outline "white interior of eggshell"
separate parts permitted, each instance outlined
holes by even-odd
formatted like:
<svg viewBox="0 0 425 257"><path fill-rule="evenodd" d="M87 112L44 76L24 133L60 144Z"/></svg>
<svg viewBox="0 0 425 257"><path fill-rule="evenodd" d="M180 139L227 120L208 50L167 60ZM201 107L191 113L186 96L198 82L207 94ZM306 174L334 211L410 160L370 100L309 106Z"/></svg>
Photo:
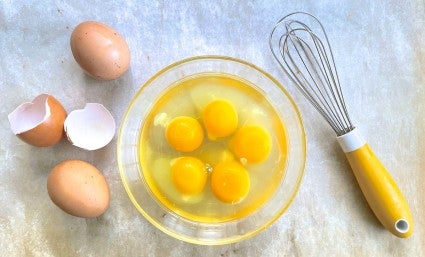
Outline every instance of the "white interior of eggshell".
<svg viewBox="0 0 425 257"><path fill-rule="evenodd" d="M68 138L71 143L76 146L88 150L95 150L105 146L113 139L115 132L115 121L111 114L102 104L94 103L87 103L84 109L72 111L67 117L64 123L64 128Z"/></svg>
<svg viewBox="0 0 425 257"><path fill-rule="evenodd" d="M42 94L34 98L33 102L27 102L20 105L11 113L8 116L9 121L13 134L17 135L30 130L34 128L48 119L51 115L51 111L47 100L49 96L48 94Z"/></svg>

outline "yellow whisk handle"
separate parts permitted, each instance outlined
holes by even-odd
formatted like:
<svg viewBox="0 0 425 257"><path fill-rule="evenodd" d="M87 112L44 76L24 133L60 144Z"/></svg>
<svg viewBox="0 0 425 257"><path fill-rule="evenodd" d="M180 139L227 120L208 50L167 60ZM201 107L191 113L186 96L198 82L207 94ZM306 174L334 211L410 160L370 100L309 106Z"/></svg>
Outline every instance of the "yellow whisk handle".
<svg viewBox="0 0 425 257"><path fill-rule="evenodd" d="M413 230L413 219L408 204L394 180L376 156L370 147L361 137L356 128L355 130L337 138L344 151L362 191L369 205L378 219L387 230L399 237L405 238L410 236Z"/></svg>

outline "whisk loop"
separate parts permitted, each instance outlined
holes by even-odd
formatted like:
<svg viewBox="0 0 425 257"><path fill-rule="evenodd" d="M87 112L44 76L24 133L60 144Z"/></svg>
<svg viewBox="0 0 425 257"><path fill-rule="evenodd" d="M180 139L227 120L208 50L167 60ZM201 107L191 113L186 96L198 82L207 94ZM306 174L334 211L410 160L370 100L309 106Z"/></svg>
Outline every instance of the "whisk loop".
<svg viewBox="0 0 425 257"><path fill-rule="evenodd" d="M302 93L331 126L338 136L343 135L353 130L354 127L349 117L342 93L338 75L329 41L326 33L322 25L317 18L310 14L301 12L298 12L287 15L278 22L273 29L269 39L270 48L274 57L285 72L295 84ZM293 19L294 15L303 18L309 18L316 27L314 31L319 31L321 35L316 34L310 26L300 20ZM320 40L322 35L324 41Z"/></svg>

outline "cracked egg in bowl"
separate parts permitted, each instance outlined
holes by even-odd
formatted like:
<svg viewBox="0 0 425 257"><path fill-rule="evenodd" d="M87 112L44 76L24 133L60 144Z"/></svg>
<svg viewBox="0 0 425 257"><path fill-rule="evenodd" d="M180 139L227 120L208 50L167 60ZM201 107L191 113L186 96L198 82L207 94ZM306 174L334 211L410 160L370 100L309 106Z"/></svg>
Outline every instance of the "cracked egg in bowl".
<svg viewBox="0 0 425 257"><path fill-rule="evenodd" d="M254 65L234 58L217 56L202 56L183 60L164 68L144 84L130 103L123 119L118 140L118 163L123 184L131 200L140 213L157 228L178 239L196 244L215 245L236 242L250 237L264 230L280 217L290 205L300 186L305 164L306 148L304 129L299 111L288 92L271 76Z"/></svg>

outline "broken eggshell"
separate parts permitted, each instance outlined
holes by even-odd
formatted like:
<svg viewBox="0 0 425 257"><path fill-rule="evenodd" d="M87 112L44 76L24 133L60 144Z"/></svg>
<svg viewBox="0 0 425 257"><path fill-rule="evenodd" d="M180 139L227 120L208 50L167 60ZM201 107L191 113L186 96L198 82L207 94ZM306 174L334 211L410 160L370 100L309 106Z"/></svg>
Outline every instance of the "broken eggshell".
<svg viewBox="0 0 425 257"><path fill-rule="evenodd" d="M33 101L24 103L17 107L13 112L8 115L9 122L13 133L25 142L31 145L41 147L45 147L54 145L62 139L64 134L64 121L66 117L66 112L61 103L51 95L46 94L42 94L36 97L35 97Z"/></svg>
<svg viewBox="0 0 425 257"><path fill-rule="evenodd" d="M84 108L84 109L72 111L65 120L64 127L67 137L72 144L78 147L88 150L94 150L99 149L105 146L113 139L115 132L115 121L111 114L102 104L94 103L87 103Z"/></svg>

